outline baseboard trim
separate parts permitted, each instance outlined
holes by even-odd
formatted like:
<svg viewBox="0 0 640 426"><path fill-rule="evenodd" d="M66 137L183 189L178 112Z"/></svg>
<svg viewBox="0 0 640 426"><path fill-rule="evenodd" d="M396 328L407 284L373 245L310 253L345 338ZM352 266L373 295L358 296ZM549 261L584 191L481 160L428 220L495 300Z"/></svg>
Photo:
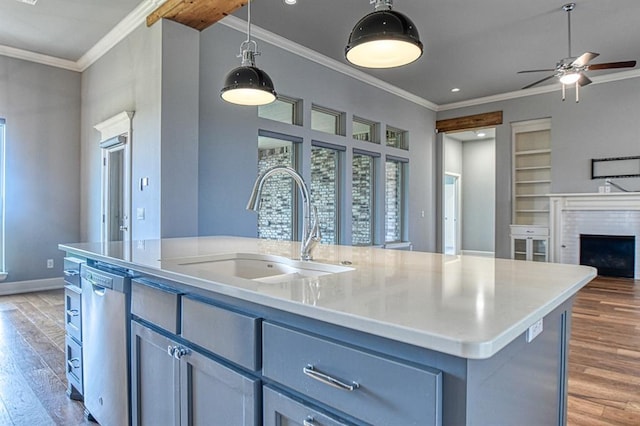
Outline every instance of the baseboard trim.
<svg viewBox="0 0 640 426"><path fill-rule="evenodd" d="M486 251L466 250L462 250L462 254L465 255L477 256L482 257L488 257L492 258L496 256L494 252Z"/></svg>
<svg viewBox="0 0 640 426"><path fill-rule="evenodd" d="M55 278L25 281L9 282L0 284L0 296L16 294L39 291L57 289L64 287L64 281L62 277L58 278Z"/></svg>

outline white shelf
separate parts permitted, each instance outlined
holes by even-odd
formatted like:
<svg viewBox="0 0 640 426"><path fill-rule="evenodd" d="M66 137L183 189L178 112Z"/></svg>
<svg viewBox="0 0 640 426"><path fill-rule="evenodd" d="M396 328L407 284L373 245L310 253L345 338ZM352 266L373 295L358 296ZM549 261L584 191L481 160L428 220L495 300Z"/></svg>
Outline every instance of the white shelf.
<svg viewBox="0 0 640 426"><path fill-rule="evenodd" d="M550 210L548 209L524 209L520 210L516 210L517 213L549 213Z"/></svg>
<svg viewBox="0 0 640 426"><path fill-rule="evenodd" d="M516 167L515 170L518 171L526 171L539 170L543 170L547 169L549 170L552 168L549 166L531 166L529 167Z"/></svg>
<svg viewBox="0 0 640 426"><path fill-rule="evenodd" d="M540 150L535 150L519 151L514 153L514 155L518 156L523 155L533 155L540 154L551 153L551 150L549 149L538 149Z"/></svg>
<svg viewBox="0 0 640 426"><path fill-rule="evenodd" d="M546 183L551 183L551 181L549 180L533 180L531 181L517 181L514 183L519 184L529 184ZM518 196L517 194L516 196Z"/></svg>

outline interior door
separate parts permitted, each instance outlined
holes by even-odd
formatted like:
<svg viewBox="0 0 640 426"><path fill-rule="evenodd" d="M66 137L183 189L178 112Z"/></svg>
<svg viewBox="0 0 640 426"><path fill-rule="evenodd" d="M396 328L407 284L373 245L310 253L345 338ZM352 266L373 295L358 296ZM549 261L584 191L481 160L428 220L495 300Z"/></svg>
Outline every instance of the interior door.
<svg viewBox="0 0 640 426"><path fill-rule="evenodd" d="M444 230L444 253L454 255L459 253L460 248L459 242L460 238L459 227L460 203L459 183L460 175L445 173L444 192L444 222L443 226Z"/></svg>
<svg viewBox="0 0 640 426"><path fill-rule="evenodd" d="M122 241L125 254L130 251L131 233L131 187L130 146L127 135L123 134L101 143L102 153L102 242L106 243Z"/></svg>

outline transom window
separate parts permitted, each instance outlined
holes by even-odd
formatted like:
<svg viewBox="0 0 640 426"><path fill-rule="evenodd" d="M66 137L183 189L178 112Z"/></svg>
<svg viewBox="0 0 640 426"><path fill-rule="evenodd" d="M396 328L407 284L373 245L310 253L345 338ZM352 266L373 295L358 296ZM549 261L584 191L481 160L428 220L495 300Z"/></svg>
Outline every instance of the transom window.
<svg viewBox="0 0 640 426"><path fill-rule="evenodd" d="M311 118L311 129L335 135L344 135L343 126L343 113L326 108L315 105L312 105Z"/></svg>
<svg viewBox="0 0 640 426"><path fill-rule="evenodd" d="M352 122L352 134L353 138L357 140L371 142L375 143L379 143L379 139L377 133L378 124L374 122L360 118L354 116Z"/></svg>
<svg viewBox="0 0 640 426"><path fill-rule="evenodd" d="M274 102L266 105L262 105L258 107L258 116L262 118L268 119L284 123L296 125L302 125L302 121L299 113L301 101L296 99L279 96Z"/></svg>
<svg viewBox="0 0 640 426"><path fill-rule="evenodd" d="M386 131L386 145L391 147L400 148L398 149L408 150L409 148L407 133L406 131L387 126Z"/></svg>

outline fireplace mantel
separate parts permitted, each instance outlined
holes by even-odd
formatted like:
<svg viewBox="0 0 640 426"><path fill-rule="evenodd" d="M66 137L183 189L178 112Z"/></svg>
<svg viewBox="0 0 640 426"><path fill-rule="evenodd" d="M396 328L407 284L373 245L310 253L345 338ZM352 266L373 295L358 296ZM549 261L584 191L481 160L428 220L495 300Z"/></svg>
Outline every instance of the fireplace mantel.
<svg viewBox="0 0 640 426"><path fill-rule="evenodd" d="M551 241L549 252L551 261L562 263L576 263L575 254L576 239L580 237L575 233L604 233L610 228L611 234L622 233L636 236L636 240L640 240L640 192L616 192L612 193L583 193L549 194L550 204L550 231ZM593 218L597 218L597 226L593 224ZM594 228L598 228L598 232L593 232ZM638 280L639 272L635 272ZM637 266L636 271L640 270Z"/></svg>

